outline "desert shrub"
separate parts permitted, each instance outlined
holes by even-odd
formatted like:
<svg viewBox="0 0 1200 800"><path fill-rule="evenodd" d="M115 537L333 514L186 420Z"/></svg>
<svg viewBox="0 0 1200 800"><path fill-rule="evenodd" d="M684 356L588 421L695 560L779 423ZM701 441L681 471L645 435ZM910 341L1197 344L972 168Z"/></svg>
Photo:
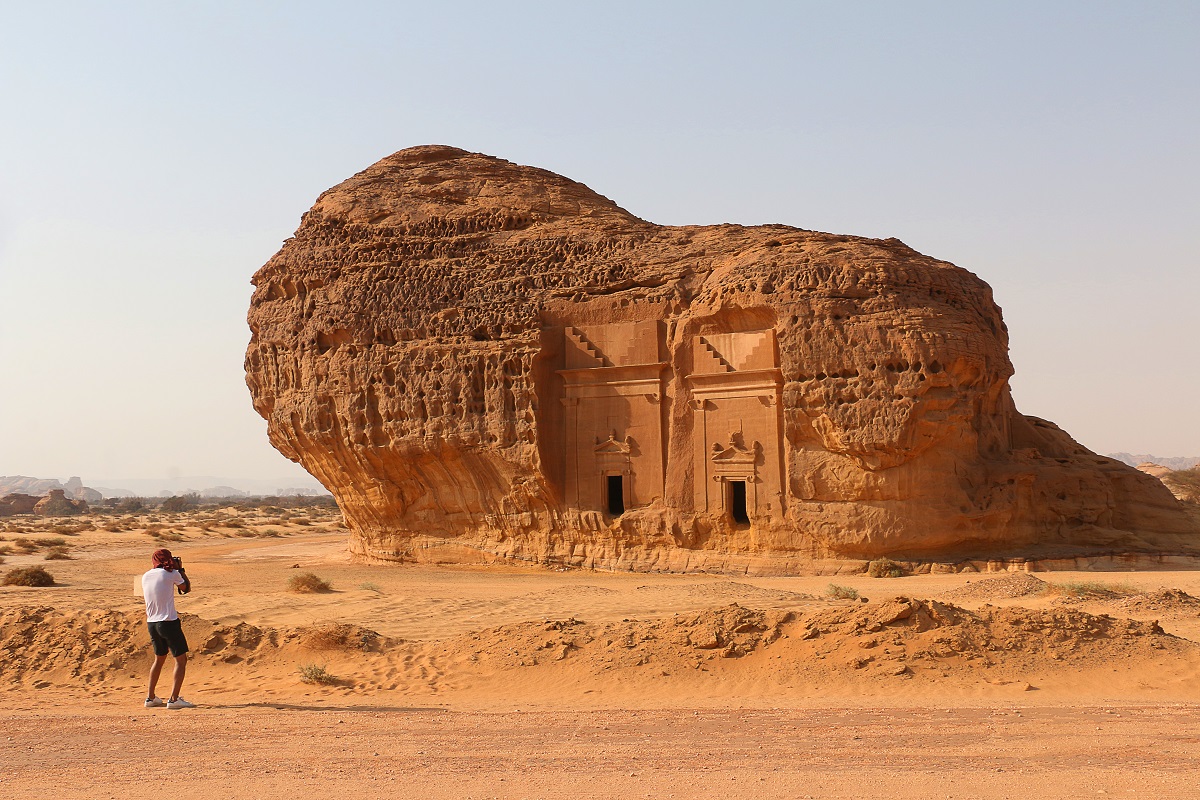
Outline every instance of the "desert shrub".
<svg viewBox="0 0 1200 800"><path fill-rule="evenodd" d="M302 516L298 517L295 517L290 520L291 523L296 525L303 526L308 526L312 524L311 518L306 516Z"/></svg>
<svg viewBox="0 0 1200 800"><path fill-rule="evenodd" d="M85 524L60 524L51 527L51 531L57 534L68 536L75 536L84 531L90 530L92 526Z"/></svg>
<svg viewBox="0 0 1200 800"><path fill-rule="evenodd" d="M38 549L38 545L30 539L19 539L14 542L14 547L19 551L25 554L30 553Z"/></svg>
<svg viewBox="0 0 1200 800"><path fill-rule="evenodd" d="M300 593L323 593L332 591L332 585L310 572L304 572L293 576L288 581L288 589L293 592Z"/></svg>
<svg viewBox="0 0 1200 800"><path fill-rule="evenodd" d="M245 524L242 520L238 519L230 519L229 521L223 522L221 526L227 528L233 529L237 529L244 528Z"/></svg>
<svg viewBox="0 0 1200 800"><path fill-rule="evenodd" d="M39 546L46 547L61 547L67 544L66 540L60 537L36 537L31 540Z"/></svg>
<svg viewBox="0 0 1200 800"><path fill-rule="evenodd" d="M340 681L337 677L329 673L324 665L311 663L301 665L298 670L300 674L302 682L313 684L326 685L331 685L336 684Z"/></svg>
<svg viewBox="0 0 1200 800"><path fill-rule="evenodd" d="M145 507L143 500L137 497L123 498L116 506L114 510L120 513L126 514L130 514L142 511Z"/></svg>
<svg viewBox="0 0 1200 800"><path fill-rule="evenodd" d="M867 574L873 578L894 578L903 576L903 571L902 566L888 558L882 558L869 562L867 569Z"/></svg>
<svg viewBox="0 0 1200 800"><path fill-rule="evenodd" d="M44 556L44 560L69 560L73 557L70 554L69 548L62 546L48 548Z"/></svg>
<svg viewBox="0 0 1200 800"><path fill-rule="evenodd" d="M11 546L5 545L0 545L0 556L9 554L12 550Z"/></svg>
<svg viewBox="0 0 1200 800"><path fill-rule="evenodd" d="M163 523L153 522L154 523L149 523L142 527L147 534L152 534L161 531L166 527Z"/></svg>
<svg viewBox="0 0 1200 800"><path fill-rule="evenodd" d="M33 567L15 568L6 573L1 584L18 586L41 587L53 586L55 582L53 576L43 568L39 566L31 566Z"/></svg>
<svg viewBox="0 0 1200 800"><path fill-rule="evenodd" d="M1135 594L1139 592L1138 588L1129 584L1108 584L1097 581L1068 581L1061 583L1055 584L1047 591L1053 591L1063 596L1078 599L1105 599L1125 595Z"/></svg>
<svg viewBox="0 0 1200 800"><path fill-rule="evenodd" d="M829 583L824 593L830 597L835 599L852 600L856 600L860 597L858 592L855 588Z"/></svg>
<svg viewBox="0 0 1200 800"><path fill-rule="evenodd" d="M382 589L377 585L373 583L369 582L363 582L359 588L363 590L370 591L378 593L382 593Z"/></svg>

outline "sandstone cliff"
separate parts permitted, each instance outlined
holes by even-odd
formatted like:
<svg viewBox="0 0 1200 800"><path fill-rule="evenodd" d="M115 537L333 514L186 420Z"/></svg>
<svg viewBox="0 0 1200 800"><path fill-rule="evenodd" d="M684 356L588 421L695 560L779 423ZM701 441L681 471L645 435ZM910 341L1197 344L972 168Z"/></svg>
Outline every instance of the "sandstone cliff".
<svg viewBox="0 0 1200 800"><path fill-rule="evenodd" d="M546 171L440 145L397 152L321 195L295 234L254 277L246 382L275 447L310 471L335 495L352 529L352 551L376 559L519 559L641 569L790 571L822 559L1072 555L1102 551L1196 553L1200 535L1159 480L1082 447L1052 423L1019 414L1010 398L1006 329L986 283L963 269L918 253L901 242L813 232L782 226L658 226L635 217L583 185Z"/></svg>

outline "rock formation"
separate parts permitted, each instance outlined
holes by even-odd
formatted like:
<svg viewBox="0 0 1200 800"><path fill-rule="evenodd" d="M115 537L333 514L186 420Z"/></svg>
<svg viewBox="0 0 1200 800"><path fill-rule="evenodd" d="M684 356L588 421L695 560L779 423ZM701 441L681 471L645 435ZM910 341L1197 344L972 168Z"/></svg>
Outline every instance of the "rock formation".
<svg viewBox="0 0 1200 800"><path fill-rule="evenodd" d="M33 513L45 516L61 516L83 514L89 511L88 505L85 501L68 498L64 489L51 489L47 496L38 501L33 509Z"/></svg>
<svg viewBox="0 0 1200 800"><path fill-rule="evenodd" d="M6 494L0 498L0 516L6 516L33 513L35 507L42 498L37 496L17 492Z"/></svg>
<svg viewBox="0 0 1200 800"><path fill-rule="evenodd" d="M777 225L660 226L639 219L585 186L547 171L439 145L397 152L321 195L292 239L255 275L246 366L248 386L274 446L307 469L336 496L351 529L351 550L374 559L489 560L497 557L631 569L798 571L824 559L1072 556L1105 552L1200 553L1198 532L1159 480L1087 450L1052 423L1017 413L1010 395L1007 332L987 284L963 269L921 254L900 242L814 232Z"/></svg>

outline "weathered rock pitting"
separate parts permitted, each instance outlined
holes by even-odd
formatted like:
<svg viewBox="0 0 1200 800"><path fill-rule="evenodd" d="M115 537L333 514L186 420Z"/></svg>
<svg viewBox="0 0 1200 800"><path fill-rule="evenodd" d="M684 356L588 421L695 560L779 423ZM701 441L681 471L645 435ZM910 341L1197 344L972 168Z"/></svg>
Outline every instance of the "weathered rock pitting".
<svg viewBox="0 0 1200 800"><path fill-rule="evenodd" d="M1196 553L1200 534L1167 490L1150 476L1087 450L1050 422L1018 414L1010 395L1007 332L988 285L970 273L899 243L775 226L658 226L637 218L580 184L553 173L447 147L427 146L398 152L321 195L294 236L254 277L246 380L275 447L314 474L337 497L350 527L352 551L370 559L473 560L504 558L630 569L783 572L804 570L817 559L1068 556L1102 552Z"/></svg>

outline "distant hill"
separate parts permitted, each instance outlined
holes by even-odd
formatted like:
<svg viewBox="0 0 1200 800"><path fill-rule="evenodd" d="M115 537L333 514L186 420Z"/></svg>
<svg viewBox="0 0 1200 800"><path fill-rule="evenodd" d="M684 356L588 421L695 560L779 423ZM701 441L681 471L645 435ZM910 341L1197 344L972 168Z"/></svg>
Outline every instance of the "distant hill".
<svg viewBox="0 0 1200 800"><path fill-rule="evenodd" d="M1159 464L1174 470L1184 470L1200 465L1200 457L1164 457L1148 454L1132 454L1124 452L1108 454L1108 457L1116 459L1134 467L1147 463Z"/></svg>
<svg viewBox="0 0 1200 800"><path fill-rule="evenodd" d="M0 476L0 497L15 492L43 496L53 489L65 489L73 496L90 492L104 497L155 496L181 495L192 492L211 498L254 496L315 496L329 493L314 479L306 481L291 477L272 479L242 479L217 476L196 476L173 478L98 478L92 488L83 487L79 478L73 477L65 484L56 479L19 476ZM88 502L97 502L99 497L87 494Z"/></svg>

